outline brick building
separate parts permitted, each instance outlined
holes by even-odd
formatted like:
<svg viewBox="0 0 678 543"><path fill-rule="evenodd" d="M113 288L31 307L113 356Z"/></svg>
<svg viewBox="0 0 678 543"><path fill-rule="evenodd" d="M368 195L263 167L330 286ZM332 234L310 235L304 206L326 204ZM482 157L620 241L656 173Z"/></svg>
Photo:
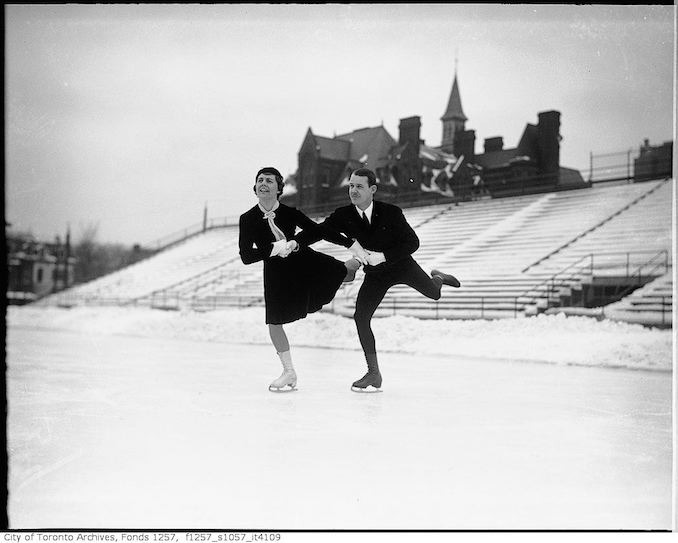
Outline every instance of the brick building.
<svg viewBox="0 0 678 543"><path fill-rule="evenodd" d="M579 171L560 167L560 113L556 111L539 112L537 124L527 124L516 148L505 148L502 136L485 139L483 153L475 153L475 131L466 129L468 119L463 110L456 72L445 112L440 119L442 126L441 146L428 146L421 138L421 119L417 115L400 119L398 139L394 139L383 126L364 128L330 138L314 134L309 127L299 152L297 171L287 179L282 201L309 211L329 209L347 203L346 187L351 171L366 166L376 172L379 185L379 198L386 201L393 200L403 204L419 205L442 199L467 199L487 194L495 196L556 189L565 186L585 186Z"/></svg>

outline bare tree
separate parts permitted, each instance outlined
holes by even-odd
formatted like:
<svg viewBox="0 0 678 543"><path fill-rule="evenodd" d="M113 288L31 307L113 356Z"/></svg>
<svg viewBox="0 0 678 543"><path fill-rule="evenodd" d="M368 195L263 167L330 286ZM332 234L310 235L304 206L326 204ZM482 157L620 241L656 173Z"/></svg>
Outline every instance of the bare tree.
<svg viewBox="0 0 678 543"><path fill-rule="evenodd" d="M89 223L84 226L80 226L80 236L73 253L77 260L75 267L75 282L79 283L89 281L124 267L139 259L138 250L121 244L111 243L101 243L97 242L99 223Z"/></svg>
<svg viewBox="0 0 678 543"><path fill-rule="evenodd" d="M96 268L97 252L96 239L99 227L98 223L90 223L84 226L80 225L80 238L74 248L73 253L76 258L75 273L75 282L78 283L88 281L96 277L97 273Z"/></svg>

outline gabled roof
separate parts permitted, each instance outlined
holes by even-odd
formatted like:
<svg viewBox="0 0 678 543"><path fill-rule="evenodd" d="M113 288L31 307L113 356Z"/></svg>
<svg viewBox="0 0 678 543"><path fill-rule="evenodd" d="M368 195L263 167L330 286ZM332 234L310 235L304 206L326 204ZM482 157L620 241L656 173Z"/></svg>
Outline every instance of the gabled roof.
<svg viewBox="0 0 678 543"><path fill-rule="evenodd" d="M320 157L332 160L343 161L348 160L351 145L348 142L336 139L319 136L315 136L316 143Z"/></svg>
<svg viewBox="0 0 678 543"><path fill-rule="evenodd" d="M524 157L528 159L534 159L537 151L538 126L528 123L525 128L517 147L513 149L503 149L499 151L493 151L482 154L475 155L474 162L486 169L491 169L506 166L513 160L519 157Z"/></svg>
<svg viewBox="0 0 678 543"><path fill-rule="evenodd" d="M458 85L456 73L455 74L453 85L446 110L440 120L459 119L465 121L468 119L463 112Z"/></svg>
<svg viewBox="0 0 678 543"><path fill-rule="evenodd" d="M337 136L333 139L350 143L350 149L348 159L362 163L368 168L374 171L387 163L389 150L397 143L390 135L383 126L378 126L359 129L349 133Z"/></svg>
<svg viewBox="0 0 678 543"><path fill-rule="evenodd" d="M518 155L534 156L537 145L537 126L529 123L526 126L517 148Z"/></svg>

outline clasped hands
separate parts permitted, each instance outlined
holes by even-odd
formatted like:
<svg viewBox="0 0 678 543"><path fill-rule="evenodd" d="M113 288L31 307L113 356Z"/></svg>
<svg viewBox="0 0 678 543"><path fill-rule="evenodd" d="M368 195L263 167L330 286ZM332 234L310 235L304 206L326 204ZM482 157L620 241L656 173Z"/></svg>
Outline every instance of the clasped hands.
<svg viewBox="0 0 678 543"><path fill-rule="evenodd" d="M348 249L355 258L364 265L376 266L386 261L384 254L381 252L369 251L363 248L357 240Z"/></svg>
<svg viewBox="0 0 678 543"><path fill-rule="evenodd" d="M296 240L287 241L285 239L273 242L273 247L271 257L276 256L283 258L285 258L298 249L299 245Z"/></svg>
<svg viewBox="0 0 678 543"><path fill-rule="evenodd" d="M357 240L348 248L351 253L361 264L366 265L376 266L386 261L384 254L382 252L370 251L364 249ZM296 240L280 240L273 243L273 247L271 257L276 256L285 258L295 251L298 250L299 246Z"/></svg>

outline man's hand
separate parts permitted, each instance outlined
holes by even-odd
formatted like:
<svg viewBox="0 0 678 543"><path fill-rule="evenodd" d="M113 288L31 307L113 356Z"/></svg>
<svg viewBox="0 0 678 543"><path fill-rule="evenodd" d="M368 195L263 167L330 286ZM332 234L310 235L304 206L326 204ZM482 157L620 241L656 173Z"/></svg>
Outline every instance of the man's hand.
<svg viewBox="0 0 678 543"><path fill-rule="evenodd" d="M297 250L299 246L297 240L289 240L285 245L281 251L278 256L282 258L285 258Z"/></svg>
<svg viewBox="0 0 678 543"><path fill-rule="evenodd" d="M297 250L299 246L297 241L295 240L291 240L286 243L286 244L284 248L278 256L282 257L280 258L285 258Z"/></svg>
<svg viewBox="0 0 678 543"><path fill-rule="evenodd" d="M379 264L386 262L385 258L384 253L380 252L368 252L367 263L371 266L376 266Z"/></svg>
<svg viewBox="0 0 678 543"><path fill-rule="evenodd" d="M279 240L275 242L273 242L273 246L272 251L270 255L272 257L276 256L280 256L282 252L286 250L287 241L284 239L283 240ZM287 256L288 252L285 256Z"/></svg>
<svg viewBox="0 0 678 543"><path fill-rule="evenodd" d="M363 264L363 265L367 263L368 258L369 254L360 244L357 240L349 247L349 250L354 257Z"/></svg>

